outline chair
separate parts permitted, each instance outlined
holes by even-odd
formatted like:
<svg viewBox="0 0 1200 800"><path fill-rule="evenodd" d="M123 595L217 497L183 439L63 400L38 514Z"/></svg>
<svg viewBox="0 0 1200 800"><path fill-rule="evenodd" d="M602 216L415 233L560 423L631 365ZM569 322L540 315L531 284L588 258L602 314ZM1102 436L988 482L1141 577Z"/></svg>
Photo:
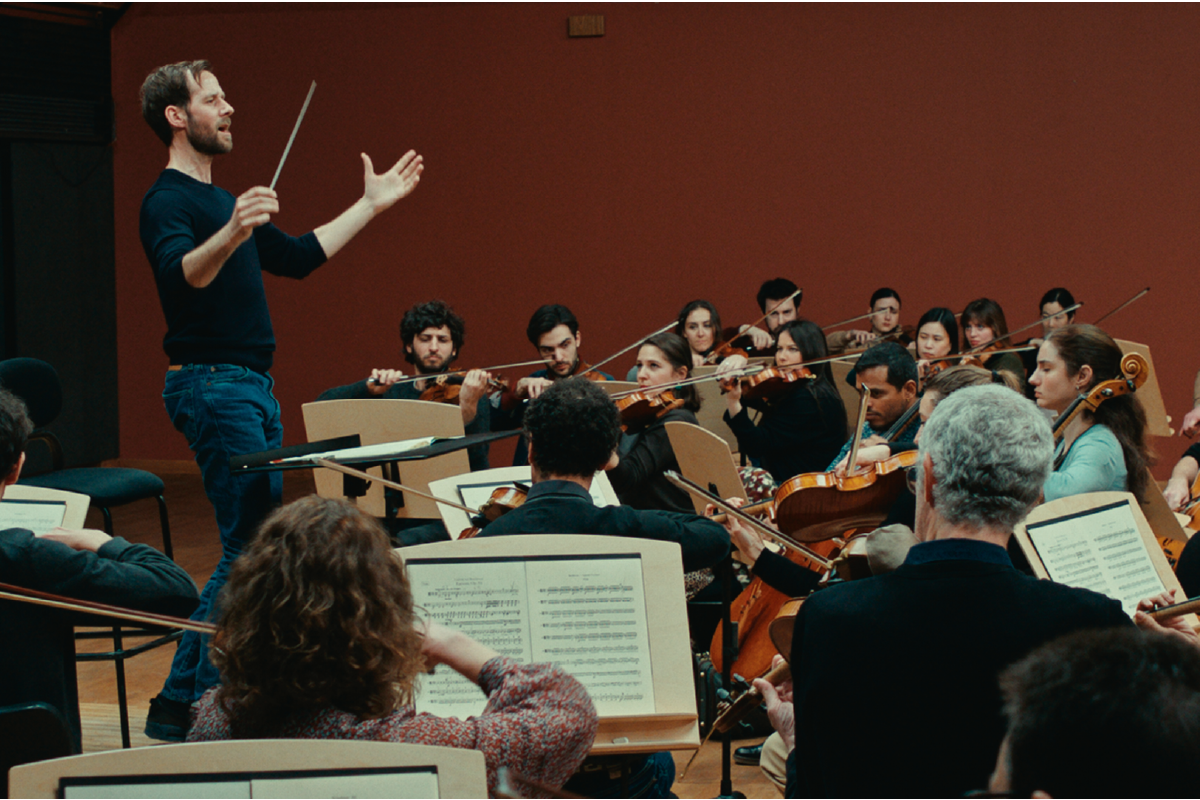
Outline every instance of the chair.
<svg viewBox="0 0 1200 800"><path fill-rule="evenodd" d="M74 755L71 735L67 724L60 712L48 703L34 702L0 707L0 767L5 777L0 797L9 798L7 777L10 769L19 765Z"/></svg>
<svg viewBox="0 0 1200 800"><path fill-rule="evenodd" d="M163 481L152 473L140 469L107 467L63 469L63 447L54 433L44 429L58 416L62 406L62 389L57 373L48 362L30 358L15 358L0 362L0 384L25 401L35 428L30 440L43 442L51 454L52 470L38 475L21 477L20 484L55 489L87 495L103 515L105 532L114 535L110 509L143 499L156 499L159 509L163 551L170 558L174 559Z"/></svg>
<svg viewBox="0 0 1200 800"><path fill-rule="evenodd" d="M180 797L211 796L238 796L231 793L239 788L249 798L251 784L266 783L258 788L268 797L392 796L459 798L485 797L488 791L484 754L476 750L391 742L292 739L288 740L239 740L180 744L101 752L16 767L9 776L12 795L29 798L63 797L62 785L69 782L89 796L166 796L164 790ZM354 781L406 780L418 786L389 784L353 785ZM206 777L224 783L227 794L217 794L203 782ZM406 789L422 793L400 794Z"/></svg>
<svg viewBox="0 0 1200 800"><path fill-rule="evenodd" d="M18 485L63 491L86 496L103 514L105 533L114 534L110 508L145 499L155 498L159 508L163 553L173 560L173 551L163 481L148 471L129 468L78 468L64 469L62 445L55 434L45 429L58 415L62 406L62 389L57 373L49 363L34 358L15 358L0 362L0 384L25 401L35 429L29 440L44 442L51 455L52 469L47 473L21 478ZM152 627L125 628L114 626L101 631L82 631L76 633L76 639L113 638L113 650L100 653L80 653L77 661L112 660L115 666L123 747L130 748L130 741L124 663L126 659L179 639L182 632ZM123 645L126 637L135 638L154 637L151 641L128 648Z"/></svg>

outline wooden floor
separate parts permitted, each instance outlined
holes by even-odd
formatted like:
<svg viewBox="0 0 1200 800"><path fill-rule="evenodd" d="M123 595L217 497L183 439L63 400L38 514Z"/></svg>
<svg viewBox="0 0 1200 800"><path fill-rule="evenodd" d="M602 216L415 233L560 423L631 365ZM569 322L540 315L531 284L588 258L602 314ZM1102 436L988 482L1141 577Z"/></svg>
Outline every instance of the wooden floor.
<svg viewBox="0 0 1200 800"><path fill-rule="evenodd" d="M198 474L165 474L166 498L169 507L175 558L201 587L220 558L217 529ZM80 663L78 667L84 753L119 748L121 743L113 664L105 662ZM157 695L168 672L175 646L169 645L131 659L125 664L133 747L156 744L141 734L150 698ZM673 791L681 798L716 797L720 787L721 747L716 741L706 744L683 780L678 777L691 752L676 753L677 775ZM130 540L161 547L157 509L153 502L144 502L113 510L115 533ZM780 793L764 778L757 767L732 766L732 787L749 797L780 797ZM284 486L285 502L312 492L311 472L286 472ZM79 650L103 650L103 641L80 643ZM99 512L89 514L88 527L103 528ZM752 744L758 740L737 743Z"/></svg>

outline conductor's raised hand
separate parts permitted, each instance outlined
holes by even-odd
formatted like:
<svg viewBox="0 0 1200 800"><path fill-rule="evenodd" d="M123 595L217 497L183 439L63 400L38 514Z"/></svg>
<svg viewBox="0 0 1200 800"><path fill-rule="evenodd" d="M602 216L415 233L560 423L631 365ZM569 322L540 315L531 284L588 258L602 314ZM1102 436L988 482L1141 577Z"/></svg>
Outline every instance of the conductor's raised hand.
<svg viewBox="0 0 1200 800"><path fill-rule="evenodd" d="M364 167L364 199L368 201L374 214L378 214L412 192L418 184L423 167L423 158L411 149L390 169L380 174L375 173L372 160L365 152L361 154Z"/></svg>
<svg viewBox="0 0 1200 800"><path fill-rule="evenodd" d="M236 199L234 211L228 223L230 238L236 244L246 241L253 233L254 229L269 222L272 214L278 213L279 207L276 191L264 186L255 186L245 192Z"/></svg>

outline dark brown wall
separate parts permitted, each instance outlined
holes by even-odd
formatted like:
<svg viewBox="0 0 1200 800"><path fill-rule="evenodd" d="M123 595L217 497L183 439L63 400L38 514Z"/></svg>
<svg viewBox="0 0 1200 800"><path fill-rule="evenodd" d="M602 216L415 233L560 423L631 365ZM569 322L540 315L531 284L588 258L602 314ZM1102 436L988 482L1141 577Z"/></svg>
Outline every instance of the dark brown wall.
<svg viewBox="0 0 1200 800"><path fill-rule="evenodd" d="M879 284L900 290L908 323L933 304L960 308L978 295L999 299L1014 326L1034 319L1042 291L1063 284L1087 303L1079 318L1089 322L1147 284L1155 291L1106 325L1111 334L1151 344L1169 409L1178 421L1191 404L1191 382L1199 361L1187 339L1198 305L1192 288L1200 211L1200 9L1193 6L732 6L710 5L224 6L135 4L113 31L113 76L118 138L115 161L122 456L129 458L187 458L160 405L163 322L136 228L139 200L165 162L165 151L137 116L136 89L152 67L184 58L209 57L234 107L237 148L215 165L215 181L235 193L270 180L310 80L318 90L280 182L280 227L299 234L333 217L361 192L360 150L389 165L409 146L425 155L427 168L418 191L375 222L331 263L302 283L267 279L279 348L274 371L289 444L303 439L299 407L326 387L362 377L373 366L398 365L398 316L414 302L441 296L469 321L465 362L479 366L533 356L522 332L531 310L543 302L565 302L583 318L586 354L594 359L667 322L686 300L702 295L716 301L730 324L754 316L753 292L764 278L787 274L806 288L803 312L823 324L856 313ZM568 14L604 13L608 35L595 39L567 39ZM1184 447L1177 440L1159 443L1171 463Z"/></svg>

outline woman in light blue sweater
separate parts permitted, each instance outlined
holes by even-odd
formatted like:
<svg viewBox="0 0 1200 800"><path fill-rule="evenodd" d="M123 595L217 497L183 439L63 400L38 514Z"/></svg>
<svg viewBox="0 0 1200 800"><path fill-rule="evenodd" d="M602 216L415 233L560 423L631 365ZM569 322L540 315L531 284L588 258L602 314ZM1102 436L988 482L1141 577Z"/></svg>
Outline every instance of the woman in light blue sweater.
<svg viewBox="0 0 1200 800"><path fill-rule="evenodd" d="M1086 409L1079 413L1060 431L1054 469L1044 486L1045 501L1082 493L1109 490L1131 491L1140 501L1144 499L1149 480L1148 466L1150 462L1145 439L1146 420L1144 410L1134 394L1126 394L1105 400L1094 413ZM1076 398L1091 391L1098 383L1120 377L1121 349L1111 337L1093 325L1069 325L1052 331L1039 349L1036 370L1030 379L1038 406L1063 414Z"/></svg>

